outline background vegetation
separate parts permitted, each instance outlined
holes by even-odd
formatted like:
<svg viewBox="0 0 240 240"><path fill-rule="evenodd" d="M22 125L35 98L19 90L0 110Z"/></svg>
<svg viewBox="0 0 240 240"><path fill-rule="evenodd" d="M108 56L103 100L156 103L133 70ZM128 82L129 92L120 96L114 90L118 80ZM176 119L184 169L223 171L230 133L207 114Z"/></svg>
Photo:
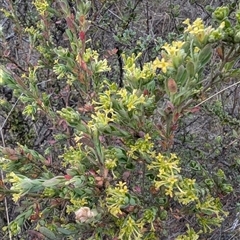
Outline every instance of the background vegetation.
<svg viewBox="0 0 240 240"><path fill-rule="evenodd" d="M16 1L6 0L1 3L0 27L1 137L0 228L0 238L5 239L210 239L239 239L240 206L239 109L239 88L240 14L238 1L230 1L225 5L220 1L130 1L126 0L86 1L55 0Z"/></svg>

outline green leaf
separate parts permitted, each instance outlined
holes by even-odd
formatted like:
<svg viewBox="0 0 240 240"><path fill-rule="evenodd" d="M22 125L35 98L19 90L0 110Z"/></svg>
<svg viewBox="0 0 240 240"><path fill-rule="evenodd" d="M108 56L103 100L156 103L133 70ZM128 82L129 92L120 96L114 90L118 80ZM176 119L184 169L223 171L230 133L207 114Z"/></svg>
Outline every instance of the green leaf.
<svg viewBox="0 0 240 240"><path fill-rule="evenodd" d="M187 75L187 71L184 67L183 65L182 65L178 67L178 71L176 77L177 78L175 78L178 83L181 83L182 86L186 81L188 77Z"/></svg>
<svg viewBox="0 0 240 240"><path fill-rule="evenodd" d="M130 198L129 203L131 205L136 205L136 202L134 198Z"/></svg>
<svg viewBox="0 0 240 240"><path fill-rule="evenodd" d="M45 227L39 227L39 231L46 237L51 240L55 240L58 238L56 236L52 231Z"/></svg>
<svg viewBox="0 0 240 240"><path fill-rule="evenodd" d="M212 55L212 48L210 44L208 45L206 45L200 52L198 58L199 62L201 67L205 66L209 61Z"/></svg>
<svg viewBox="0 0 240 240"><path fill-rule="evenodd" d="M26 220L25 217L21 217L17 216L19 217L15 219L16 223L20 226L22 226L25 220Z"/></svg>
<svg viewBox="0 0 240 240"><path fill-rule="evenodd" d="M190 45L191 45L189 41L186 41L182 47L182 48L187 55L190 51Z"/></svg>
<svg viewBox="0 0 240 240"><path fill-rule="evenodd" d="M225 73L226 72L228 72L231 68L232 70L234 63L235 65L235 61L230 61L232 62L227 62L224 66Z"/></svg>
<svg viewBox="0 0 240 240"><path fill-rule="evenodd" d="M238 138L239 136L239 135L236 130L235 131L234 128L232 133L234 138Z"/></svg>
<svg viewBox="0 0 240 240"><path fill-rule="evenodd" d="M240 74L240 69L234 69L232 70L227 70L229 73L230 74L227 76L232 77L234 78L239 76Z"/></svg>
<svg viewBox="0 0 240 240"><path fill-rule="evenodd" d="M195 73L195 66L193 62L189 61L188 63L187 61L186 67L189 78L190 78L194 77Z"/></svg>
<svg viewBox="0 0 240 240"><path fill-rule="evenodd" d="M58 185L60 183L64 182L65 178L61 176L57 176L53 178L48 180L44 181L42 185L45 187L52 187Z"/></svg>
<svg viewBox="0 0 240 240"><path fill-rule="evenodd" d="M70 42L72 42L74 38L73 34L70 29L66 29L66 33L68 37Z"/></svg>
<svg viewBox="0 0 240 240"><path fill-rule="evenodd" d="M28 210L25 214L25 219L27 219L32 215L33 211L32 207L31 209Z"/></svg>
<svg viewBox="0 0 240 240"><path fill-rule="evenodd" d="M70 235L74 233L73 232L64 228L59 227L59 228L56 229L61 233L66 235Z"/></svg>

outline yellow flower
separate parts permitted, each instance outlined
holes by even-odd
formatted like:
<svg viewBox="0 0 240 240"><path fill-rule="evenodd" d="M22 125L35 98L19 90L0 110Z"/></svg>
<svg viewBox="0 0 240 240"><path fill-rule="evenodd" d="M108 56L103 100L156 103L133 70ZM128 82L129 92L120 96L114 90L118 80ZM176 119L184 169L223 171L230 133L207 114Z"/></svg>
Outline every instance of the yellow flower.
<svg viewBox="0 0 240 240"><path fill-rule="evenodd" d="M126 183L125 183L121 181L117 184L115 185L119 187L117 187L115 188L119 190L119 192L123 193L127 193L128 191L128 187L127 189Z"/></svg>
<svg viewBox="0 0 240 240"><path fill-rule="evenodd" d="M185 32L188 32L194 34L198 32L199 30L204 29L204 27L203 20L201 18L197 18L193 23L191 26L190 21L189 19L186 19L183 23L187 25L188 26L185 30Z"/></svg>
<svg viewBox="0 0 240 240"><path fill-rule="evenodd" d="M48 2L45 0L35 0L33 3L35 6L38 12L42 15L44 14L48 7Z"/></svg>
<svg viewBox="0 0 240 240"><path fill-rule="evenodd" d="M222 22L219 27L219 29L223 29L225 26L225 22Z"/></svg>
<svg viewBox="0 0 240 240"><path fill-rule="evenodd" d="M193 26L198 28L199 29L203 29L204 27L203 20L201 18L197 18L193 23Z"/></svg>
<svg viewBox="0 0 240 240"><path fill-rule="evenodd" d="M117 166L116 161L116 159L107 159L105 162L106 168L108 169L112 169Z"/></svg>
<svg viewBox="0 0 240 240"><path fill-rule="evenodd" d="M17 183L20 182L21 179L13 172L10 173L6 176L9 178L9 182L13 183Z"/></svg>
<svg viewBox="0 0 240 240"><path fill-rule="evenodd" d="M81 207L88 204L88 202L86 198L84 197L82 198L76 198L78 199L71 198L70 201L73 205L77 206L81 206Z"/></svg>
<svg viewBox="0 0 240 240"><path fill-rule="evenodd" d="M203 42L205 38L205 33L204 29L199 29L201 30L196 31L195 35L200 42Z"/></svg>
<svg viewBox="0 0 240 240"><path fill-rule="evenodd" d="M128 96L127 91L126 89L120 89L120 91L118 93L121 97L122 98L124 99L127 98L127 94Z"/></svg>
<svg viewBox="0 0 240 240"><path fill-rule="evenodd" d="M184 44L184 42L180 41L173 41L172 44L172 46L178 48L176 49L181 49Z"/></svg>
<svg viewBox="0 0 240 240"><path fill-rule="evenodd" d="M168 45L170 44L164 44L166 45L161 48L165 49L168 54L172 56L176 55L176 54L178 51L177 47L173 46Z"/></svg>
<svg viewBox="0 0 240 240"><path fill-rule="evenodd" d="M173 189L171 188L166 188L165 191L165 195L172 197L173 197Z"/></svg>
<svg viewBox="0 0 240 240"><path fill-rule="evenodd" d="M194 49L194 53L198 53L200 50L200 48L196 47Z"/></svg>
<svg viewBox="0 0 240 240"><path fill-rule="evenodd" d="M18 201L21 196L21 193L14 193L12 196L13 201L16 202Z"/></svg>
<svg viewBox="0 0 240 240"><path fill-rule="evenodd" d="M153 66L156 68L160 68L164 74L165 73L166 73L168 68L172 66L172 64L168 62L167 63L163 57L161 60L161 62L157 57L153 62Z"/></svg>
<svg viewBox="0 0 240 240"><path fill-rule="evenodd" d="M122 214L122 212L119 207L120 206L114 205L113 205L109 207L109 210L112 215L116 217L121 214Z"/></svg>
<svg viewBox="0 0 240 240"><path fill-rule="evenodd" d="M183 20L183 24L190 25L190 19L188 17L184 22Z"/></svg>

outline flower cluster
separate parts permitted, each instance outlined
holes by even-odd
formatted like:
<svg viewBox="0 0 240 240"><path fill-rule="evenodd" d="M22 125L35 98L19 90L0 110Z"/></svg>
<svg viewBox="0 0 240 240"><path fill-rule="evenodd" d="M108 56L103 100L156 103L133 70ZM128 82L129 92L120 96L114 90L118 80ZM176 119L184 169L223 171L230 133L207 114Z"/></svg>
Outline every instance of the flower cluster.
<svg viewBox="0 0 240 240"><path fill-rule="evenodd" d="M107 63L107 61L106 59L102 60L99 60L99 54L98 52L93 50L89 48L84 52L83 56L83 60L78 54L76 58L76 60L81 64L82 59L83 61L91 66L91 69L95 74L103 72L110 71L111 70Z"/></svg>
<svg viewBox="0 0 240 240"><path fill-rule="evenodd" d="M171 154L170 157L166 156L164 156L159 153L158 155L154 156L155 160L151 162L152 163L148 165L148 169L156 169L158 173L157 172L157 177L155 181L155 186L158 190L161 186L164 186L165 190L165 194L170 196L173 197L173 189L178 181L179 181L179 177L178 173L180 172L179 161L179 160L175 154Z"/></svg>
<svg viewBox="0 0 240 240"><path fill-rule="evenodd" d="M145 107L151 107L151 103L153 103L154 99L143 95L142 92L137 90L138 89L133 89L132 92L127 90L126 88L119 89L115 88L116 84L109 85L107 90L100 94L98 101L93 101L94 107L97 111L91 115L92 120L88 122L89 128L96 128L96 127L100 130L107 130L111 131L108 123L115 122L119 122L117 123L124 122L129 122L133 120L129 120L134 117L135 119L143 113Z"/></svg>
<svg viewBox="0 0 240 240"><path fill-rule="evenodd" d="M160 61L159 58L157 58L153 61L153 65L155 69L160 68L164 74L165 73L166 73L168 69L168 68L172 67L172 63L170 61L166 61L165 58L162 58Z"/></svg>
<svg viewBox="0 0 240 240"><path fill-rule="evenodd" d="M184 179L175 184L177 190L175 192L175 196L177 197L178 201L184 205L186 205L191 202L198 200L198 194L195 184L196 179L192 179L184 178Z"/></svg>
<svg viewBox="0 0 240 240"><path fill-rule="evenodd" d="M71 164L71 166L79 166L80 163L81 165L81 160L85 157L86 153L81 150L81 143L78 143L76 147L77 148L72 147L72 146L68 148L62 156L64 160L63 165L64 166L68 166L66 165Z"/></svg>
<svg viewBox="0 0 240 240"><path fill-rule="evenodd" d="M176 196L179 202L185 205L198 199L197 190L195 184L195 180L193 179L182 178L180 174L179 160L175 154L171 154L170 157L164 156L160 154L158 154L155 158L155 159L152 163L148 165L148 169L156 169L158 173L157 174L155 181L155 186L157 189L163 186L165 190L165 194L170 196L171 197Z"/></svg>
<svg viewBox="0 0 240 240"><path fill-rule="evenodd" d="M149 134L145 134L144 138L140 138L132 144L131 143L130 148L127 153L129 157L131 157L132 159L136 159L140 156L137 154L141 154L141 156L145 156L152 153L153 147L154 144L151 142L151 138Z"/></svg>
<svg viewBox="0 0 240 240"><path fill-rule="evenodd" d="M116 167L117 165L118 159L118 155L117 150L119 149L113 148L109 148L111 149L106 149L105 152L105 159L106 157L105 164L106 168L110 170Z"/></svg>
<svg viewBox="0 0 240 240"><path fill-rule="evenodd" d="M142 222L137 223L130 215L129 217L125 219L125 220L121 226L119 235L119 239L142 239L143 235L142 236L141 230L143 229L144 225Z"/></svg>
<svg viewBox="0 0 240 240"><path fill-rule="evenodd" d="M213 226L220 226L222 221L223 221L223 216L227 216L228 214L228 212L226 212L222 209L222 205L219 199L220 198L213 198L213 197L209 195L203 200L205 201L198 201L197 205L196 206L197 212L196 216L200 225L202 226L204 232L209 232L213 231Z"/></svg>
<svg viewBox="0 0 240 240"><path fill-rule="evenodd" d="M163 73L167 73L167 71L172 69L173 68L177 69L180 64L186 55L184 49L182 48L184 44L184 42L182 41L173 41L171 44L167 43L166 42L162 48L164 51L161 52L162 57L160 61L157 57L153 62L153 65L155 69L159 68L161 69Z"/></svg>
<svg viewBox="0 0 240 240"><path fill-rule="evenodd" d="M124 67L126 82L129 85L134 88L139 88L145 85L150 82L154 78L155 74L155 69L151 62L149 63L145 63L142 68L136 66L136 61L140 58L141 54L141 53L136 56L133 53L132 55L127 57L123 54L123 59L125 64Z"/></svg>
<svg viewBox="0 0 240 240"><path fill-rule="evenodd" d="M21 196L21 195L23 191L21 184L22 178L21 178L14 173L12 172L7 175L7 177L8 181L13 184L12 185L11 190L13 190L19 193L13 193L13 201L16 202L18 201Z"/></svg>
<svg viewBox="0 0 240 240"><path fill-rule="evenodd" d="M120 89L118 93L117 94L121 97L123 105L124 106L126 107L127 111L129 111L129 112L135 109L139 105L141 105L145 103L145 97L142 95L137 94L137 90L135 88L132 93L128 92L124 87L124 89Z"/></svg>
<svg viewBox="0 0 240 240"><path fill-rule="evenodd" d="M123 207L125 205L126 197L127 192L128 194L128 189L125 182L118 182L120 183L116 184L116 187L108 187L106 192L107 194L106 203L109 211L113 216L118 217L122 214L121 207Z"/></svg>
<svg viewBox="0 0 240 240"><path fill-rule="evenodd" d="M44 15L44 14L47 10L49 6L48 2L45 0L35 0L33 3L35 6L37 10L40 14L40 15Z"/></svg>
<svg viewBox="0 0 240 240"><path fill-rule="evenodd" d="M7 175L7 179L12 185L11 190L14 191L13 195L13 199L16 203L18 201L20 197L30 192L37 192L44 189L43 185L41 184L45 181L41 179L37 179L33 180L21 175L17 175L13 172L12 172L8 174Z"/></svg>
<svg viewBox="0 0 240 240"><path fill-rule="evenodd" d="M198 47L200 46L204 46L207 42L208 40L208 38L213 29L211 26L206 28L204 25L203 20L199 18L197 18L191 25L190 20L191 19L186 19L183 23L188 26L187 27L185 30L186 33L189 33L189 36L192 37Z"/></svg>

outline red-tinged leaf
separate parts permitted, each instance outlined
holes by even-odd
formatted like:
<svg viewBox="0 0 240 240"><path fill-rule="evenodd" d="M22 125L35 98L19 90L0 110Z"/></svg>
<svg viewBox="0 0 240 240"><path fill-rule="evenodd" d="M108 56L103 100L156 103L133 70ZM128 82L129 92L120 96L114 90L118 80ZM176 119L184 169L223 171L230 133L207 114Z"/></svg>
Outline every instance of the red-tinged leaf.
<svg viewBox="0 0 240 240"><path fill-rule="evenodd" d="M164 111L166 114L169 114L173 113L174 109L174 105L170 102L168 101L166 105L166 107Z"/></svg>
<svg viewBox="0 0 240 240"><path fill-rule="evenodd" d="M149 91L146 89L144 89L143 94L144 96L148 96L149 95Z"/></svg>
<svg viewBox="0 0 240 240"><path fill-rule="evenodd" d="M139 186L134 186L133 188L133 192L140 194L141 192L141 187Z"/></svg>
<svg viewBox="0 0 240 240"><path fill-rule="evenodd" d="M158 194L159 190L154 186L152 185L150 188L150 190L151 194L155 195Z"/></svg>
<svg viewBox="0 0 240 240"><path fill-rule="evenodd" d="M84 31L80 31L79 33L79 37L82 42L86 41L85 40L85 36L86 38L85 33Z"/></svg>
<svg viewBox="0 0 240 240"><path fill-rule="evenodd" d="M129 171L125 171L122 176L122 179L126 182L130 176L131 172Z"/></svg>
<svg viewBox="0 0 240 240"><path fill-rule="evenodd" d="M167 86L168 84L168 89L170 93L175 94L178 90L177 85L174 79L170 78L169 80L168 78Z"/></svg>
<svg viewBox="0 0 240 240"><path fill-rule="evenodd" d="M4 189L5 188L4 184L2 180L0 180L0 188ZM4 194L0 194L0 201L2 201L5 197L5 195Z"/></svg>
<svg viewBox="0 0 240 240"><path fill-rule="evenodd" d="M167 108L169 108L173 111L174 110L174 106L169 100L167 103Z"/></svg>
<svg viewBox="0 0 240 240"><path fill-rule="evenodd" d="M193 108L189 110L189 112L194 113L199 112L200 111L200 107L193 107Z"/></svg>
<svg viewBox="0 0 240 240"><path fill-rule="evenodd" d="M85 20L85 16L83 15L79 17L79 21L82 26L84 25Z"/></svg>
<svg viewBox="0 0 240 240"><path fill-rule="evenodd" d="M220 47L217 48L216 51L218 55L221 59L222 61L224 57L223 49L224 48L220 46Z"/></svg>
<svg viewBox="0 0 240 240"><path fill-rule="evenodd" d="M177 124L173 124L171 127L171 128L172 131L176 131L178 127L178 125Z"/></svg>
<svg viewBox="0 0 240 240"><path fill-rule="evenodd" d="M119 49L115 48L111 50L109 50L107 51L110 56L113 55L114 55L119 51L117 50Z"/></svg>
<svg viewBox="0 0 240 240"><path fill-rule="evenodd" d="M81 112L85 112L83 113L88 112L93 112L94 110L94 106L92 104L88 103L87 103L82 107L81 107L77 109Z"/></svg>
<svg viewBox="0 0 240 240"><path fill-rule="evenodd" d="M181 115L180 113L176 113L175 112L173 121L176 122L177 122L178 118L179 119Z"/></svg>
<svg viewBox="0 0 240 240"><path fill-rule="evenodd" d="M62 119L62 121L61 119L58 123L59 126L63 127L63 130L66 130L68 126L67 122L66 121Z"/></svg>
<svg viewBox="0 0 240 240"><path fill-rule="evenodd" d="M66 19L67 25L70 30L73 30L74 28L73 19L72 21L71 17L67 17Z"/></svg>
<svg viewBox="0 0 240 240"><path fill-rule="evenodd" d="M48 140L48 142L50 145L54 145L56 142L56 140Z"/></svg>
<svg viewBox="0 0 240 240"><path fill-rule="evenodd" d="M84 61L81 61L80 65L83 70L86 71L88 70L87 65Z"/></svg>
<svg viewBox="0 0 240 240"><path fill-rule="evenodd" d="M118 49L117 48L113 48L115 49L107 50L106 54L104 54L104 58L108 58L114 55L118 52Z"/></svg>
<svg viewBox="0 0 240 240"><path fill-rule="evenodd" d="M88 171L88 174L92 176L97 176L96 172L92 169Z"/></svg>
<svg viewBox="0 0 240 240"><path fill-rule="evenodd" d="M78 79L81 83L85 83L85 77L83 73L79 73L78 75Z"/></svg>
<svg viewBox="0 0 240 240"><path fill-rule="evenodd" d="M39 219L40 215L39 217L40 213L40 207L38 203L35 204L35 210L34 208L35 212L36 213L34 213L30 216L30 220L34 221Z"/></svg>
<svg viewBox="0 0 240 240"><path fill-rule="evenodd" d="M72 179L72 176L71 176L67 174L68 175L64 175L64 177L67 181L68 180Z"/></svg>
<svg viewBox="0 0 240 240"><path fill-rule="evenodd" d="M52 162L52 158L51 157L47 157L45 161L44 160L44 164L47 166L50 166Z"/></svg>
<svg viewBox="0 0 240 240"><path fill-rule="evenodd" d="M27 153L26 156L31 162L33 159L33 155L29 153Z"/></svg>
<svg viewBox="0 0 240 240"><path fill-rule="evenodd" d="M5 157L11 160L18 160L19 156L18 158L18 154L17 151L16 151L13 149L6 147L7 148L3 148L2 151L3 154L7 156Z"/></svg>
<svg viewBox="0 0 240 240"><path fill-rule="evenodd" d="M182 219L182 217L178 215L174 214L173 213L173 217L178 220Z"/></svg>
<svg viewBox="0 0 240 240"><path fill-rule="evenodd" d="M18 68L16 64L11 63L7 63L9 64L6 64L6 68L10 70L13 70Z"/></svg>
<svg viewBox="0 0 240 240"><path fill-rule="evenodd" d="M27 231L29 235L29 238L30 236L32 240L44 240L45 239L44 235L34 230L29 230Z"/></svg>
<svg viewBox="0 0 240 240"><path fill-rule="evenodd" d="M3 52L3 56L6 57L8 57L10 55L10 51L11 50L7 49ZM14 65L15 65L15 64L14 63Z"/></svg>

